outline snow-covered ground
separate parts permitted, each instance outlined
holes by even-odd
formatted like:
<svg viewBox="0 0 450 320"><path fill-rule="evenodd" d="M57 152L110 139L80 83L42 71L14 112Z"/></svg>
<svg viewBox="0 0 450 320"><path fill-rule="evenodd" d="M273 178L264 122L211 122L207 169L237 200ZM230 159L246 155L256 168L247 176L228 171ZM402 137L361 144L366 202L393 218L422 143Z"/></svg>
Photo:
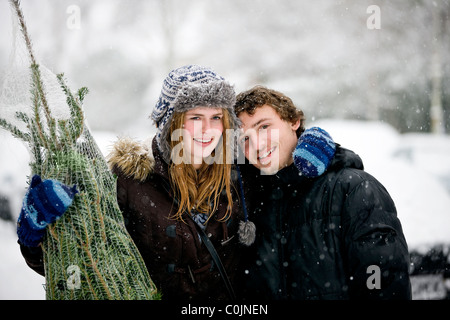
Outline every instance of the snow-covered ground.
<svg viewBox="0 0 450 320"><path fill-rule="evenodd" d="M424 250L438 243L450 243L450 136L440 136L418 133L401 135L387 124L376 122L333 120L321 120L308 123L308 127L319 126L328 131L336 142L360 155L365 165L365 169L379 180L387 189L396 203L398 214L403 226L404 232L410 248ZM0 220L0 299L45 299L44 278L28 268L21 255L17 242L14 223ZM27 152L24 146L4 132L0 130L0 193L12 199L11 207L17 218L22 198L26 188L26 180L29 173ZM93 132L97 142L104 153L108 153L110 145L116 140L116 134L105 132Z"/></svg>

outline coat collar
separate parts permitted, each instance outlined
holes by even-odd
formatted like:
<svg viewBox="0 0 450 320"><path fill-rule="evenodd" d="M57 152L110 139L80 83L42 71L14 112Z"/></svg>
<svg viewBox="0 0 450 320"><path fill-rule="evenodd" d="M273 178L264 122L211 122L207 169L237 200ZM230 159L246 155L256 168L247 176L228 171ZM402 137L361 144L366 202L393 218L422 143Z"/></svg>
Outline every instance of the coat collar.
<svg viewBox="0 0 450 320"><path fill-rule="evenodd" d="M122 174L128 177L141 182L145 181L151 174L156 173L165 174L167 177L167 166L161 166L161 163L158 150L150 146L148 142L135 140L127 137L123 138L119 138L113 145L112 151L108 154L107 158L108 164L113 171L118 171ZM154 137L152 145L156 145Z"/></svg>

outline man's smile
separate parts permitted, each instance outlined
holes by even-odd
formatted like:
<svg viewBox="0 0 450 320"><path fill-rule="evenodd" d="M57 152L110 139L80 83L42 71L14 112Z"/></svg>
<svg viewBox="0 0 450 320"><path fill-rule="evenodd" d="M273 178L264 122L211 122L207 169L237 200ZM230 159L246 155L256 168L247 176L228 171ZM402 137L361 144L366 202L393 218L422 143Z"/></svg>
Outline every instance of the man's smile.
<svg viewBox="0 0 450 320"><path fill-rule="evenodd" d="M258 161L262 163L260 164L265 164L269 163L272 154L276 149L277 147L275 146L265 152L261 154L257 157Z"/></svg>

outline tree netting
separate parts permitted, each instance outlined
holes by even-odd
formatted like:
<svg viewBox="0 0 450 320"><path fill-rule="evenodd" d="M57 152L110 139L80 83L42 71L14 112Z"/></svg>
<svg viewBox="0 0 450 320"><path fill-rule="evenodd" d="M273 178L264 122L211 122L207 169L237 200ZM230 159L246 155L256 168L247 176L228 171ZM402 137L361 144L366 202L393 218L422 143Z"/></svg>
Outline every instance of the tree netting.
<svg viewBox="0 0 450 320"><path fill-rule="evenodd" d="M24 20L19 1L11 0L12 13L15 21L13 25L13 49L9 69L5 76L0 99L0 126L25 143L30 153L30 178L37 173L43 179L55 179L69 186L76 185L79 192L75 197L73 203L58 221L48 226L46 235L41 245L43 250L46 282L46 299L160 299L159 293L149 275L141 255L125 228L122 214L117 203L115 178L111 172L85 121L82 107L83 99L88 92L87 88L81 88L76 93L71 91L62 74L56 75L36 62Z"/></svg>

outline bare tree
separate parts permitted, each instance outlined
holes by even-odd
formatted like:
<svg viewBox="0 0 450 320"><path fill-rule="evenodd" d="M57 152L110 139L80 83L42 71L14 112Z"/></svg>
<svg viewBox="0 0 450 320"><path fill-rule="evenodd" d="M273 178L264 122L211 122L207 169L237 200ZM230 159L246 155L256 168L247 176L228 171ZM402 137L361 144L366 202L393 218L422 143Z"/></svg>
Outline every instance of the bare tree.
<svg viewBox="0 0 450 320"><path fill-rule="evenodd" d="M442 96L442 42L445 23L445 13L444 8L441 2L431 2L432 18L432 52L430 65L431 91L430 99L431 105L430 112L431 128L431 132L439 134L444 132L444 126Z"/></svg>

